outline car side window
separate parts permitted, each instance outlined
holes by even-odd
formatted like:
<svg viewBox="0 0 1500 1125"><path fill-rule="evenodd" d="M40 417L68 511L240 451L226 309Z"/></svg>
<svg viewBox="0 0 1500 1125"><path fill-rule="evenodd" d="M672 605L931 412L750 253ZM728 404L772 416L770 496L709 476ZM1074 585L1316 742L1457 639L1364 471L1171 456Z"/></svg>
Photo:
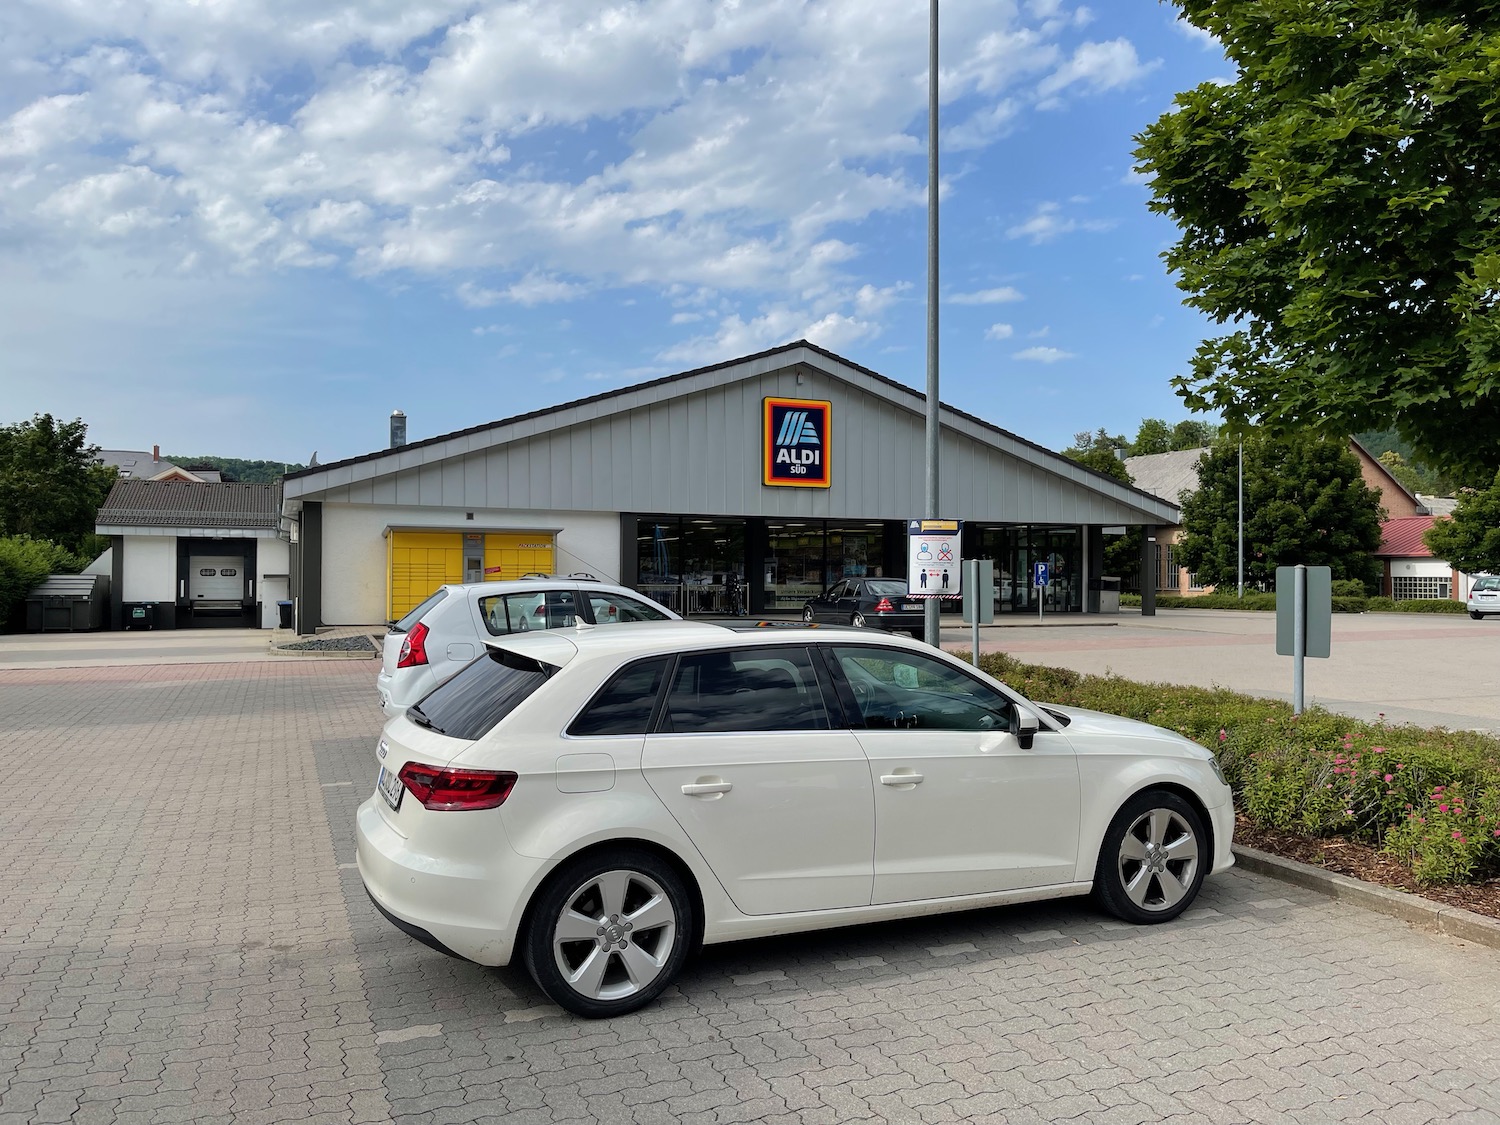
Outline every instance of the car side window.
<svg viewBox="0 0 1500 1125"><path fill-rule="evenodd" d="M610 624L628 622L669 620L668 615L658 608L637 599L611 593L591 591L587 594L595 624Z"/></svg>
<svg viewBox="0 0 1500 1125"><path fill-rule="evenodd" d="M536 629L565 628L574 626L578 620L577 595L572 591L536 591L506 595L493 595L479 599L481 618L488 632L496 636Z"/></svg>
<svg viewBox="0 0 1500 1125"><path fill-rule="evenodd" d="M663 656L628 666L615 674L593 698L568 728L566 733L572 737L642 735L646 733L668 662Z"/></svg>
<svg viewBox="0 0 1500 1125"><path fill-rule="evenodd" d="M808 651L803 648L772 646L684 655L680 659L670 687L661 730L681 734L700 733L830 730L830 721Z"/></svg>
<svg viewBox="0 0 1500 1125"><path fill-rule="evenodd" d="M1013 729L1014 707L1010 700L972 675L923 654L888 648L841 646L832 650L852 691L865 729L907 728L980 731Z"/></svg>

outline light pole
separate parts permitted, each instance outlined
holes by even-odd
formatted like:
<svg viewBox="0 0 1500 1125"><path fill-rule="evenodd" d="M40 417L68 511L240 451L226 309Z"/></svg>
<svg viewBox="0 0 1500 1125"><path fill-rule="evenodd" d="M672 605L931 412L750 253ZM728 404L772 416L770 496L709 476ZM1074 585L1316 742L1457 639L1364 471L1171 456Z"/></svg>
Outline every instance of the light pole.
<svg viewBox="0 0 1500 1125"><path fill-rule="evenodd" d="M1243 600L1244 592L1244 479L1243 438L1239 442L1238 520L1238 548L1237 553L1238 575L1238 597Z"/></svg>
<svg viewBox="0 0 1500 1125"><path fill-rule="evenodd" d="M938 142L939 98L938 0L930 0L929 54L928 221L927 368L925 438L925 518L939 519L939 459L940 437L939 399L938 290L939 235L938 216ZM940 598L930 597L925 600L924 636L925 642L936 647L940 644Z"/></svg>

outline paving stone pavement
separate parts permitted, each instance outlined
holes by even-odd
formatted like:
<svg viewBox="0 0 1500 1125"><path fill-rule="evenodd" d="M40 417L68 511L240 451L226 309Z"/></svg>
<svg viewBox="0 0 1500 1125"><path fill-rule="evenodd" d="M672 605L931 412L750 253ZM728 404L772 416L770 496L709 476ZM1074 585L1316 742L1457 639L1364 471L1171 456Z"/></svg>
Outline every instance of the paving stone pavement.
<svg viewBox="0 0 1500 1125"><path fill-rule="evenodd" d="M392 929L370 907L352 865L351 813L371 789L379 716L367 663L294 663L0 671L0 840L0 1125L63 1122L547 1122L1104 1122L1500 1122L1500 955L1243 872L1211 880L1194 911L1168 927L1136 928L1106 920L1082 903L1053 903L709 948L658 1004L614 1022L580 1022L548 1004L518 969L488 970L436 954Z"/></svg>

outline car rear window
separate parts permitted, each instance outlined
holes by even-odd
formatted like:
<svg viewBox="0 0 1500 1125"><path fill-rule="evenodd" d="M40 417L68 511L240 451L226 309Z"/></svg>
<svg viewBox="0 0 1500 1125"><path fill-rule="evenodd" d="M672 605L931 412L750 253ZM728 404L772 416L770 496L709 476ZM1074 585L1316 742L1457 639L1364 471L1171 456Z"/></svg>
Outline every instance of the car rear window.
<svg viewBox="0 0 1500 1125"><path fill-rule="evenodd" d="M1472 588L1475 591L1500 591L1500 576L1483 576L1475 579Z"/></svg>
<svg viewBox="0 0 1500 1125"><path fill-rule="evenodd" d="M888 580L886 581L869 581L865 582L865 588L868 593L875 596L892 597L905 596L907 592L907 583L896 580Z"/></svg>
<svg viewBox="0 0 1500 1125"><path fill-rule="evenodd" d="M616 674L599 692L568 728L569 736L609 736L642 735L646 733L668 662L666 658L654 658L627 667Z"/></svg>
<svg viewBox="0 0 1500 1125"><path fill-rule="evenodd" d="M557 670L554 666L502 649L489 649L406 711L412 721L446 736L471 741L481 738L525 700Z"/></svg>
<svg viewBox="0 0 1500 1125"><path fill-rule="evenodd" d="M448 596L448 591L446 587L441 587L393 625L390 631L401 633L409 632L428 612Z"/></svg>

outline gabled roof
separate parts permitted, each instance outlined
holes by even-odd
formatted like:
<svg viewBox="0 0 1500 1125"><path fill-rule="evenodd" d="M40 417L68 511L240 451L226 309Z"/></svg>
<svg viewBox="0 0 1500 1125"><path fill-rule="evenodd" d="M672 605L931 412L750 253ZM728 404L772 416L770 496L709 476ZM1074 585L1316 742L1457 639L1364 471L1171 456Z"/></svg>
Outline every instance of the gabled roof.
<svg viewBox="0 0 1500 1125"><path fill-rule="evenodd" d="M1423 540L1423 535L1440 517L1428 515L1398 518L1386 521L1382 526L1382 543L1375 553L1376 557L1397 558L1432 558L1432 553Z"/></svg>
<svg viewBox="0 0 1500 1125"><path fill-rule="evenodd" d="M581 418L620 413L681 394L754 377L802 363L867 390L899 407L919 413L925 412L925 394L802 339L765 351L403 445L292 472L284 478L284 493L289 509L300 505L300 498L327 488L410 468L575 424ZM939 404L943 425L971 433L993 448L1147 512L1162 524L1174 524L1180 519L1175 498L1164 502L1161 497L1074 462L1062 455L947 404Z"/></svg>
<svg viewBox="0 0 1500 1125"><path fill-rule="evenodd" d="M213 483L122 479L113 486L97 518L98 527L177 527L273 530L279 526L279 506L275 485L233 482Z"/></svg>
<svg viewBox="0 0 1500 1125"><path fill-rule="evenodd" d="M1209 451L1205 447L1125 458L1123 463L1137 488L1162 498L1175 505L1180 505L1182 493L1194 494L1199 486L1199 461Z"/></svg>
<svg viewBox="0 0 1500 1125"><path fill-rule="evenodd" d="M117 469L121 479L151 480L182 473L182 479L202 479L194 471L159 457L154 459L152 451L116 450L101 450L96 455L96 460Z"/></svg>

